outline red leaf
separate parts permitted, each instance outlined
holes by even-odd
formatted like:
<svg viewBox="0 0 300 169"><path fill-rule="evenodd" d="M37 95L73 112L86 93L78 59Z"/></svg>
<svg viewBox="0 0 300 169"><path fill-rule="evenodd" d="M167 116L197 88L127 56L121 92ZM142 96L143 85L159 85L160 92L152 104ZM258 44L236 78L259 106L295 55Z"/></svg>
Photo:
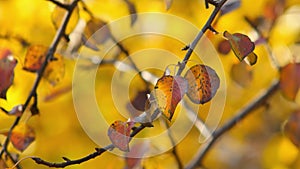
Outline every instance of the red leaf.
<svg viewBox="0 0 300 169"><path fill-rule="evenodd" d="M287 99L294 100L299 90L300 86L300 63L290 63L282 68L280 72L280 87L283 94Z"/></svg>
<svg viewBox="0 0 300 169"><path fill-rule="evenodd" d="M211 100L215 95L220 85L220 80L218 76L214 70L210 67L205 65L200 64L196 65L195 65L189 69L190 70L186 72L185 77L185 78L188 82L189 87L188 88L187 95L190 99L192 101L197 104L203 104Z"/></svg>
<svg viewBox="0 0 300 169"><path fill-rule="evenodd" d="M116 121L112 124L111 124L108 130L108 135L110 139L114 146L121 150L121 151L125 151L128 152L129 150L130 133L131 129L134 125L134 122L128 122Z"/></svg>
<svg viewBox="0 0 300 169"><path fill-rule="evenodd" d="M230 51L231 50L230 43L229 44L228 40L223 40L219 42L218 47L218 52L219 52L224 55L227 55Z"/></svg>
<svg viewBox="0 0 300 169"><path fill-rule="evenodd" d="M35 133L33 128L24 123L20 123L22 124L17 125L13 130L11 134L11 135L10 139L14 147L20 151L24 151L35 139Z"/></svg>
<svg viewBox="0 0 300 169"><path fill-rule="evenodd" d="M6 95L7 91L12 84L13 83L14 75L14 69L17 63L17 61L12 55L11 51L7 49L0 49L0 98L6 99Z"/></svg>
<svg viewBox="0 0 300 169"><path fill-rule="evenodd" d="M171 121L173 115L178 103L179 103L186 92L187 90L187 83L185 79L179 76L172 77L171 75L167 75L160 78L157 82L154 88L154 97L157 103L159 111L166 117Z"/></svg>
<svg viewBox="0 0 300 169"><path fill-rule="evenodd" d="M253 52L254 48L255 48L255 44L251 41L249 37L243 34L238 33L230 34L229 32L225 31L223 35L227 38L230 44L233 51L239 60L241 61L248 55Z"/></svg>
<svg viewBox="0 0 300 169"><path fill-rule="evenodd" d="M297 112L292 113L288 119L287 123L285 124L284 129L285 134L293 143L294 144L298 147L300 147L300 111L295 111Z"/></svg>

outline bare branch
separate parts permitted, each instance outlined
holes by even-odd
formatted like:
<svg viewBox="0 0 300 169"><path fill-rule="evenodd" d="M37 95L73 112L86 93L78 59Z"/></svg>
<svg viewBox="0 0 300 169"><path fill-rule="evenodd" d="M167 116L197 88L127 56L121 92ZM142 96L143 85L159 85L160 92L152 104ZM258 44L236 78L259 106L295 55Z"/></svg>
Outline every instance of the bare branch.
<svg viewBox="0 0 300 169"><path fill-rule="evenodd" d="M69 6L67 13L64 18L61 26L58 30L54 39L53 40L52 44L51 44L45 60L42 65L40 69L37 73L37 76L34 84L23 106L23 113L29 105L30 102L32 98L36 95L36 91L39 85L46 67L53 56L56 49L60 40L64 35L65 30L70 19L72 13L75 8L76 7L79 0L74 0ZM16 118L14 122L11 126L9 130L8 134L5 140L2 148L0 152L0 159L4 153L7 153L7 148L10 142L10 139L12 131L19 123L20 120L22 116L20 116Z"/></svg>
<svg viewBox="0 0 300 169"><path fill-rule="evenodd" d="M197 166L201 166L203 160L208 152L214 144L220 137L231 129L239 122L244 119L248 115L260 106L264 104L279 88L279 82L277 79L269 88L261 93L261 94L245 107L238 112L236 116L235 116L220 128L214 132L212 134L212 138L205 146L194 161L186 168L190 169L197 168Z"/></svg>
<svg viewBox="0 0 300 169"><path fill-rule="evenodd" d="M184 69L187 62L191 56L191 53L192 55L194 49L199 41L202 37L205 32L210 28L214 20L221 8L227 0L222 0L220 3L219 2L210 16L208 20L201 30L200 31L194 40L191 44L182 62L181 63L177 73L177 75L180 75Z"/></svg>

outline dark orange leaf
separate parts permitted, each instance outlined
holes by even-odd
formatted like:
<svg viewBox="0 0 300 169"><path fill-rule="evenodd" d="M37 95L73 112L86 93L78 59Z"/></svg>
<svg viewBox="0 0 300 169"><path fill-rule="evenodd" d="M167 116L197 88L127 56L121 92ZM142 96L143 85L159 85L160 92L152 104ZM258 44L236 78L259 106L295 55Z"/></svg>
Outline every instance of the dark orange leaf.
<svg viewBox="0 0 300 169"><path fill-rule="evenodd" d="M108 135L110 139L114 146L121 150L122 151L128 152L129 150L130 133L131 129L134 125L134 122L129 122L115 121L115 122L111 124L108 130Z"/></svg>
<svg viewBox="0 0 300 169"><path fill-rule="evenodd" d="M226 55L230 52L231 48L230 43L229 44L228 40L227 40L223 39L225 40L220 41L218 45L218 52L224 55Z"/></svg>
<svg viewBox="0 0 300 169"><path fill-rule="evenodd" d="M195 65L188 70L185 75L185 78L188 82L188 88L187 95L190 99L192 101L197 104L203 104L211 100L215 95L220 85L220 80L218 76L214 70L210 67L205 65L199 64Z"/></svg>
<svg viewBox="0 0 300 169"><path fill-rule="evenodd" d="M251 41L249 37L243 34L238 33L230 34L229 32L225 31L223 35L227 38L230 44L233 51L239 60L241 61L248 55L253 52L254 48L255 48L255 44Z"/></svg>
<svg viewBox="0 0 300 169"><path fill-rule="evenodd" d="M24 123L21 123L15 127L12 132L11 135L10 139L14 147L20 151L24 151L35 139L35 133L33 128L28 125Z"/></svg>
<svg viewBox="0 0 300 169"><path fill-rule="evenodd" d="M253 79L253 73L250 66L248 65L244 62L238 62L240 63L236 63L231 66L230 75L231 79L235 82L242 87L246 87L250 85Z"/></svg>
<svg viewBox="0 0 300 169"><path fill-rule="evenodd" d="M283 67L280 72L280 87L283 94L287 99L294 100L299 90L300 86L300 63L290 63Z"/></svg>
<svg viewBox="0 0 300 169"><path fill-rule="evenodd" d="M6 95L7 91L12 84L13 83L14 75L14 69L17 63L17 61L12 55L11 51L7 49L0 49L0 98L6 99Z"/></svg>
<svg viewBox="0 0 300 169"><path fill-rule="evenodd" d="M37 72L45 61L48 50L48 47L41 45L32 45L27 49L27 53L26 53L24 65L23 69L32 72ZM64 75L65 69L64 61L62 56L56 53L55 52L54 57L55 59L49 62L43 75L43 79L44 77L50 84L54 86L59 82L61 81Z"/></svg>
<svg viewBox="0 0 300 169"><path fill-rule="evenodd" d="M131 17L131 26L133 26L137 19L136 9L134 4L128 0L124 0L126 4Z"/></svg>
<svg viewBox="0 0 300 169"><path fill-rule="evenodd" d="M84 31L84 35L87 40L88 43L93 44L102 44L108 40L111 36L111 33L109 28L104 21L98 18L91 18L87 23Z"/></svg>
<svg viewBox="0 0 300 169"><path fill-rule="evenodd" d="M49 62L43 75L44 80L45 79L53 86L57 85L63 79L65 72L65 66L63 56L56 53L54 56L55 60L53 60L50 62Z"/></svg>
<svg viewBox="0 0 300 169"><path fill-rule="evenodd" d="M48 47L41 45L32 45L28 47L27 52L25 56L25 59L23 69L32 72L37 72L41 67L44 61L45 61L46 55L48 51Z"/></svg>
<svg viewBox="0 0 300 169"><path fill-rule="evenodd" d="M170 75L168 75L160 78L157 82L154 88L154 97L157 103L159 111L167 118L171 121L173 115L178 103L179 103L186 92L187 90L187 83L185 79L179 76L174 77Z"/></svg>
<svg viewBox="0 0 300 169"><path fill-rule="evenodd" d="M287 137L298 147L300 147L300 112L299 110L291 114L286 123L284 127L284 132Z"/></svg>

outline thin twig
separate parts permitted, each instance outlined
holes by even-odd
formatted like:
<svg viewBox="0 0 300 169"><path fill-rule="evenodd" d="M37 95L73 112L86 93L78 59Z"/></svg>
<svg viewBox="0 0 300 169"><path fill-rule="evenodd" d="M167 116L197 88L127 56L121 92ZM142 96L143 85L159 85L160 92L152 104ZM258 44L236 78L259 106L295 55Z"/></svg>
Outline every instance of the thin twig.
<svg viewBox="0 0 300 169"><path fill-rule="evenodd" d="M211 28L211 24L212 24L214 20L221 8L227 0L223 0L217 4L214 9L214 10L210 16L208 20L203 27L196 37L190 45L188 50L182 62L181 63L177 73L177 75L180 75L184 69L187 63L187 62L191 56L192 53L199 41L202 37L205 32Z"/></svg>
<svg viewBox="0 0 300 169"><path fill-rule="evenodd" d="M32 98L35 96L36 92L37 89L39 85L46 67L50 61L53 56L56 49L60 40L63 36L68 23L70 19L71 15L79 0L75 0L72 2L73 3L69 5L68 10L64 18L61 26L58 30L54 39L47 53L46 58L42 65L41 66L40 70L37 73L37 77L33 86L23 106L23 112L25 111L29 104ZM12 130L18 125L20 120L22 116L20 116L16 118L14 122L10 128L7 136L5 140L2 148L0 154L0 159L4 153L5 152L7 152L7 148L9 144L11 135L12 134Z"/></svg>
<svg viewBox="0 0 300 169"><path fill-rule="evenodd" d="M265 91L264 90L261 94L245 107L238 112L236 116L235 116L220 128L214 132L212 133L212 137L211 139L205 146L194 161L186 168L191 169L192 169L202 165L202 162L208 152L214 144L218 139L220 137L231 129L239 122L249 115L249 114L262 105L279 89L279 82L277 79L276 81L272 83L270 87Z"/></svg>

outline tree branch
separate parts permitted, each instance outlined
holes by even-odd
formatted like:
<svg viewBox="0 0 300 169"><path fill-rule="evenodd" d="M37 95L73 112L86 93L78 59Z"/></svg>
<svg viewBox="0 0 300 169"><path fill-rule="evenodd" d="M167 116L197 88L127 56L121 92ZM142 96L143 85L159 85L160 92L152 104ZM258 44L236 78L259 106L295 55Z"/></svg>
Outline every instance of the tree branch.
<svg viewBox="0 0 300 169"><path fill-rule="evenodd" d="M263 104L279 89L279 82L277 79L267 90L262 92L261 94L245 107L238 112L236 116L235 116L220 128L214 132L212 133L212 137L211 139L205 146L194 161L186 168L190 169L197 168L197 167L202 165L202 162L208 152L214 144L220 137L231 129L239 122L256 109Z"/></svg>
<svg viewBox="0 0 300 169"><path fill-rule="evenodd" d="M217 4L216 5L214 10L210 16L208 20L196 37L189 47L189 48L183 60L180 64L179 69L177 73L177 75L180 75L184 69L186 65L187 62L191 56L191 55L193 52L193 51L200 40L205 32L211 28L212 28L211 24L212 24L214 20L221 8L227 0L223 0Z"/></svg>
<svg viewBox="0 0 300 169"><path fill-rule="evenodd" d="M46 58L42 65L40 69L37 73L37 77L33 86L23 106L23 113L29 105L30 102L32 98L36 95L36 91L39 85L46 67L50 61L53 57L55 51L61 38L64 36L65 30L70 19L71 15L79 0L74 0L69 6L68 4L68 9L66 14L64 18L62 23L63 23L58 30L54 39L47 53ZM22 116L20 116L16 118L14 122L10 128L7 136L5 140L2 148L0 152L0 158L2 158L2 155L5 153L3 152L7 153L7 148L10 142L10 138L12 133L12 130L18 125L20 120Z"/></svg>

